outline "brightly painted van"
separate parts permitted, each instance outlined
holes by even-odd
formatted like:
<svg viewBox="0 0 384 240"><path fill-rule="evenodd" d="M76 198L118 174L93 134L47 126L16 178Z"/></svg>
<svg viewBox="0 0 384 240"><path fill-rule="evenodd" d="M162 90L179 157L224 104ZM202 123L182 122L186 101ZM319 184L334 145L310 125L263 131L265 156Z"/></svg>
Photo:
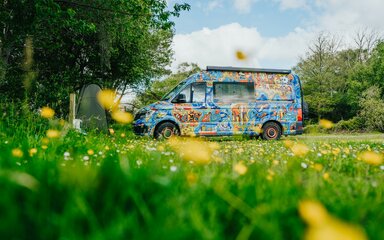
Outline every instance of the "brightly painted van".
<svg viewBox="0 0 384 240"><path fill-rule="evenodd" d="M242 134L265 139L278 139L283 135L303 134L303 99L299 77L287 70L223 67L207 67L207 69L191 76L181 82L158 102L152 104L142 109L136 114L134 124L134 132L138 135L148 135L157 138L169 138L175 135L188 136L226 136Z"/></svg>

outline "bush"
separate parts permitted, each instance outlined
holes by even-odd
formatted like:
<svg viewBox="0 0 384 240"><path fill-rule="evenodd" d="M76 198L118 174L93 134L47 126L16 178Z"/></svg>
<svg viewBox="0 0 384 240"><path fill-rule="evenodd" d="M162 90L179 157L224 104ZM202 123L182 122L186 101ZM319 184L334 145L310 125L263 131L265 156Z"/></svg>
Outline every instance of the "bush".
<svg viewBox="0 0 384 240"><path fill-rule="evenodd" d="M363 121L363 119L359 117L355 117L347 120L342 120L335 124L333 129L336 131L360 131L365 129Z"/></svg>

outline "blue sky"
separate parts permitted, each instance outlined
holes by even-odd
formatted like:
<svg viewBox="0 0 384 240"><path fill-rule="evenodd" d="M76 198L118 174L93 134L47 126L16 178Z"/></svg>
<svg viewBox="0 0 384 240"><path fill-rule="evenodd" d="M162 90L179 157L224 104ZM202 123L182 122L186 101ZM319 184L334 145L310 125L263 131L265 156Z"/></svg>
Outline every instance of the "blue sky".
<svg viewBox="0 0 384 240"><path fill-rule="evenodd" d="M342 47L353 47L353 39L358 31L374 31L382 34L384 27L382 13L384 6L384 0L251 0L166 0L170 6L175 3L188 2L192 8L189 12L182 12L179 18L174 19L176 33L173 44L174 61L170 69L175 70L179 64L185 62L191 62L199 64L203 68L208 65L280 68L293 68L306 53L316 37L322 32L326 33L342 40ZM235 52L241 50L248 56L246 61L239 61L235 56Z"/></svg>
<svg viewBox="0 0 384 240"><path fill-rule="evenodd" d="M313 15L314 9L309 10L304 8L288 9L282 9L278 1L269 1L265 0L261 1L257 1L246 10L237 9L232 0L212 1L198 1L187 1L191 6L191 11L187 12L183 12L180 18L175 19L176 27L176 32L182 34L200 30L205 27L212 28L216 28L226 24L236 22L246 27L255 27L265 36L270 37L274 37L289 33L298 26L305 26L311 19L311 15Z"/></svg>

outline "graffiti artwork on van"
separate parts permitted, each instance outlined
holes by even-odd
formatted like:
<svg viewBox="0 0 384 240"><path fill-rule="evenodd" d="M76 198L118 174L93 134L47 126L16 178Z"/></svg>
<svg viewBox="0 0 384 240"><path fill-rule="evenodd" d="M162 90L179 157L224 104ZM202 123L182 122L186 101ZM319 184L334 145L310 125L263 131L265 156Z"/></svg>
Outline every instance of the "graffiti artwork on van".
<svg viewBox="0 0 384 240"><path fill-rule="evenodd" d="M185 81L185 85L195 82L206 82L206 97L204 103L178 103L174 104L169 101L158 102L150 105L150 109L155 113L143 122L148 128L148 134L152 134L158 122L165 121L171 121L177 124L182 135L229 135L242 133L252 135L259 135L263 125L266 121L276 121L280 123L284 134L294 134L297 129L298 113L301 109L301 95L299 81L296 75L288 74L260 73L253 72L249 73L217 71L204 71L199 74L194 75ZM214 100L215 90L214 90L216 82L242 82L250 83L255 86L255 97L245 102L230 101L218 103Z"/></svg>

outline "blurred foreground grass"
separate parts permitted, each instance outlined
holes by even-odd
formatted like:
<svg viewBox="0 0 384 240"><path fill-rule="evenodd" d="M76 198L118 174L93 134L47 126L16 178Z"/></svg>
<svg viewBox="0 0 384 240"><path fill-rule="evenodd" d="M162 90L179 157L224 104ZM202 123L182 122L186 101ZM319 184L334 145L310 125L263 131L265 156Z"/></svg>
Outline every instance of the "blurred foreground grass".
<svg viewBox="0 0 384 240"><path fill-rule="evenodd" d="M371 239L384 239L384 229L381 224L384 220L384 166L381 159L384 149L383 135L377 134L366 136L308 136L292 137L270 142L240 138L208 139L197 141L190 139L167 142L135 137L127 130L115 130L113 135L90 133L86 135L70 130L60 130L60 135L44 136L48 127L41 126L33 131L26 131L27 127L14 123L2 121L0 127L0 239L7 239L249 239L317 239L312 236L316 231L333 232L327 228L316 227L324 211L337 220L328 221L347 239L364 239L364 233ZM378 157L379 162L366 161L366 158ZM351 231L345 230L339 222L346 224ZM196 161L200 158L206 158L208 153L208 161ZM368 156L360 154L368 152Z"/></svg>

